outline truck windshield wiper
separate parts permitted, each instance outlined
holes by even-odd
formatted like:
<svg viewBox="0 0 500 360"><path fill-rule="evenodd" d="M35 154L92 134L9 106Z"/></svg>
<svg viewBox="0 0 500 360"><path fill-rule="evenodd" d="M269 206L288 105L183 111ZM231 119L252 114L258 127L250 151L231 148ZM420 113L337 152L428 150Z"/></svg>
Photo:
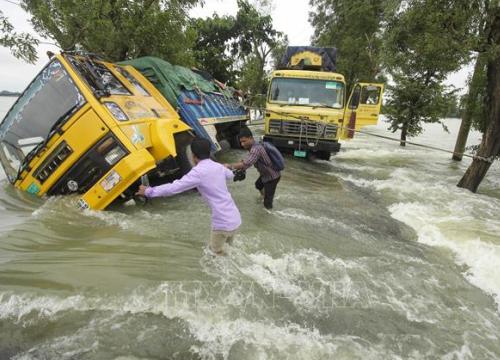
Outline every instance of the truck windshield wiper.
<svg viewBox="0 0 500 360"><path fill-rule="evenodd" d="M84 59L83 61L85 69L97 89L95 92L95 94L98 99L105 96L109 96L110 92L107 88L105 84L101 81L98 74L96 73L95 68L96 67L94 63L87 59Z"/></svg>
<svg viewBox="0 0 500 360"><path fill-rule="evenodd" d="M45 141L42 141L31 150L28 153L24 158L21 163L18 170L15 181L17 181L20 177L22 173L27 167L29 163L34 157L45 145Z"/></svg>
<svg viewBox="0 0 500 360"><path fill-rule="evenodd" d="M110 95L109 91L106 87L100 80L99 75L96 73L95 68L96 66L85 58L79 58L75 56L68 56L67 58L71 64L77 71L85 80L87 82L96 98L99 99L102 97Z"/></svg>
<svg viewBox="0 0 500 360"><path fill-rule="evenodd" d="M36 145L33 149L29 151L22 161L19 167L16 179L17 180L30 162L34 157L37 154L43 149L51 138L54 133L59 131L62 126L66 121L80 106L79 102L73 106L56 120L49 130L45 140Z"/></svg>
<svg viewBox="0 0 500 360"><path fill-rule="evenodd" d="M71 108L58 118L54 124L50 128L45 141L43 143L47 143L55 132L59 132L62 126L68 119L81 105L82 104L78 103L74 105Z"/></svg>

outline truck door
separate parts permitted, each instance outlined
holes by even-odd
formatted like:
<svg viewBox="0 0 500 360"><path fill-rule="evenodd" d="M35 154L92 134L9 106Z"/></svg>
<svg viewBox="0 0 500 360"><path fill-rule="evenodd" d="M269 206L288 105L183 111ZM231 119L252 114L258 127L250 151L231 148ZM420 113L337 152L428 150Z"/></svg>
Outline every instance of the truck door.
<svg viewBox="0 0 500 360"><path fill-rule="evenodd" d="M348 130L353 129L357 130L364 126L377 124L378 118L380 111L384 86L383 84L375 83L357 83L354 87L349 98L344 115L344 129L341 136L342 139L351 138L354 136L354 130Z"/></svg>

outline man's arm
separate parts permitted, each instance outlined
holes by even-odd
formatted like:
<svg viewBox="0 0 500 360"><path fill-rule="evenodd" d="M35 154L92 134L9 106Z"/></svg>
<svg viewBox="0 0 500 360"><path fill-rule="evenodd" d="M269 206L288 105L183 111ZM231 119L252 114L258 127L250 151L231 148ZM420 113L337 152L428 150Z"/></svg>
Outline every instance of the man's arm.
<svg viewBox="0 0 500 360"><path fill-rule="evenodd" d="M225 176L226 180L233 179L234 177L234 173L226 167L224 169L225 172Z"/></svg>
<svg viewBox="0 0 500 360"><path fill-rule="evenodd" d="M249 154L245 159L240 161L240 162L230 164L226 164L226 166L230 169L241 169L245 170L247 169L256 163L259 158L259 154L256 146L253 146L250 150Z"/></svg>
<svg viewBox="0 0 500 360"><path fill-rule="evenodd" d="M149 198L159 197L166 196L171 196L175 194L178 194L196 187L200 184L200 179L197 172L195 168L194 168L180 179L174 181L173 183L160 185L155 187L146 187L141 185L136 195L143 195Z"/></svg>

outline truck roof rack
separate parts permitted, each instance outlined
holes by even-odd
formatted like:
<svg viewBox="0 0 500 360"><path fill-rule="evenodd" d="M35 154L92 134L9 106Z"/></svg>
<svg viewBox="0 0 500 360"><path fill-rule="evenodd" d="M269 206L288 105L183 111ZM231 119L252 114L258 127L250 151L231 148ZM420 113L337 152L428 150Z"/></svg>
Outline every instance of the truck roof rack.
<svg viewBox="0 0 500 360"><path fill-rule="evenodd" d="M332 47L295 46L288 46L278 67L278 69L288 69L309 70L336 71L336 48Z"/></svg>

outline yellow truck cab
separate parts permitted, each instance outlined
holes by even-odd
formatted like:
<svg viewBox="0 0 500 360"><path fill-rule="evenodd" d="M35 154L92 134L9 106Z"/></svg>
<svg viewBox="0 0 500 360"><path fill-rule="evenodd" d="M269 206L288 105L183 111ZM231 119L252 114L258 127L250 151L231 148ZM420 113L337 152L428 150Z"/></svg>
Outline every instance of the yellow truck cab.
<svg viewBox="0 0 500 360"><path fill-rule="evenodd" d="M264 141L271 142L283 152L290 152L299 157L315 157L328 160L331 154L339 151L340 147L339 139L352 138L355 130L367 125L377 124L380 109L384 84L359 83L355 85L349 99L346 99L346 83L343 75L335 72L336 52L334 48L300 47L288 47L279 69L272 73L266 104Z"/></svg>
<svg viewBox="0 0 500 360"><path fill-rule="evenodd" d="M187 158L186 149L193 137L189 126L182 122L174 109L142 75L130 66L122 66L102 61L93 56L75 53L62 53L51 58L49 62L30 84L9 111L0 125L0 160L9 181L20 189L39 196L48 195L79 194L79 207L101 210L113 203L130 199L142 181L166 182L182 175L191 167Z"/></svg>

